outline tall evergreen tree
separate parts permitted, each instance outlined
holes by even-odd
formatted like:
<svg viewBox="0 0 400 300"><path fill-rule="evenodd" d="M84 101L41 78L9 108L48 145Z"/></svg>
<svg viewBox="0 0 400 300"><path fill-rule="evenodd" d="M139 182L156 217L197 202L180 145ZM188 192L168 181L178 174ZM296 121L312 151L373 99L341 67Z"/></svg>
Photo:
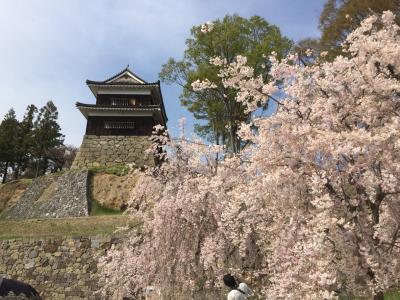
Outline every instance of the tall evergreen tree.
<svg viewBox="0 0 400 300"><path fill-rule="evenodd" d="M27 106L26 112L22 120L19 124L18 131L18 137L16 142L16 146L17 164L15 172L15 177L18 177L28 167L30 159L31 159L34 151L34 147L33 130L35 114L37 113L37 108L34 104Z"/></svg>
<svg viewBox="0 0 400 300"><path fill-rule="evenodd" d="M2 163L2 172L1 170L2 177L2 182L5 183L7 178L9 168L14 168L15 164L17 160L16 149L16 143L18 135L18 128L19 124L16 118L15 111L11 108L5 116L3 120L0 125L0 160Z"/></svg>
<svg viewBox="0 0 400 300"><path fill-rule="evenodd" d="M63 145L64 140L64 136L61 132L61 129L58 123L58 113L57 108L52 101L48 101L45 106L40 109L38 116L34 123L33 128L33 139L34 145L33 150L36 160L36 177L39 173L39 167L42 174L44 174L48 167L48 161L50 157L50 149Z"/></svg>

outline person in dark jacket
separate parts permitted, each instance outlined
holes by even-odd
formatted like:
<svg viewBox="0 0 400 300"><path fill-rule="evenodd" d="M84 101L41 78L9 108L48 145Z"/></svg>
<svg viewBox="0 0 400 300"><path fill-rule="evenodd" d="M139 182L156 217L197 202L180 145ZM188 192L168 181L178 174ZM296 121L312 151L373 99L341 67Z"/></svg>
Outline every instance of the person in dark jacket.
<svg viewBox="0 0 400 300"><path fill-rule="evenodd" d="M242 282L243 283L238 284L234 277L230 274L227 274L223 276L223 283L231 289L227 297L228 300L244 300L248 298L252 293L251 289L246 284Z"/></svg>
<svg viewBox="0 0 400 300"><path fill-rule="evenodd" d="M18 296L23 296L27 298L28 299L40 300L42 299L37 291L30 285L13 279L1 278L0 279L0 297L5 297L12 293L13 295Z"/></svg>

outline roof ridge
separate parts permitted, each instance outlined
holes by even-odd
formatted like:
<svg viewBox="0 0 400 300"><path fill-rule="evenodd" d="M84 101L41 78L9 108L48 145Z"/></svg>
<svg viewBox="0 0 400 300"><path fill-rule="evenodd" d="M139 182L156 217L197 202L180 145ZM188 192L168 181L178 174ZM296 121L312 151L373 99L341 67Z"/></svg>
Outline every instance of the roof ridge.
<svg viewBox="0 0 400 300"><path fill-rule="evenodd" d="M141 81L145 84L149 83L143 79L129 69L129 65L128 63L127 67L115 75L114 75L103 81L98 81L86 80L86 83L90 82L107 83L107 82L112 80L118 77L124 73L124 72L128 72L135 77Z"/></svg>
<svg viewBox="0 0 400 300"><path fill-rule="evenodd" d="M154 85L152 86L157 86L159 85L159 81L153 82L140 83L124 82L115 82L109 83L101 81L98 81L86 80L86 84L89 85L116 85L114 86L121 85L128 85L145 86L149 86Z"/></svg>

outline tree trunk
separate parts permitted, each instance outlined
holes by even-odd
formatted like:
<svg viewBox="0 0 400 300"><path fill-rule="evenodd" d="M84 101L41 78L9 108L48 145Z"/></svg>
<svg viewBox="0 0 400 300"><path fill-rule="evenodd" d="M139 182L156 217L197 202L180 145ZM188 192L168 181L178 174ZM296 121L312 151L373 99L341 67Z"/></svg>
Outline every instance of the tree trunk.
<svg viewBox="0 0 400 300"><path fill-rule="evenodd" d="M43 164L42 175L45 175L48 167L48 162L47 158L44 158L43 160Z"/></svg>
<svg viewBox="0 0 400 300"><path fill-rule="evenodd" d="M14 175L14 179L16 180L19 178L20 170L20 169L19 165L15 167L13 177Z"/></svg>
<svg viewBox="0 0 400 300"><path fill-rule="evenodd" d="M217 145L221 144L220 143L220 137L219 133L216 133L216 138L215 136L216 144ZM216 162L217 162L219 158L218 153L217 151L216 156Z"/></svg>
<svg viewBox="0 0 400 300"><path fill-rule="evenodd" d="M37 159L36 170L35 174L35 178L39 177L38 176L38 172L39 168L40 159Z"/></svg>
<svg viewBox="0 0 400 300"><path fill-rule="evenodd" d="M3 172L3 176L2 183L4 184L6 181L6 179L8 171L8 162L6 162L5 167Z"/></svg>
<svg viewBox="0 0 400 300"><path fill-rule="evenodd" d="M239 152L237 148L237 133L236 124L235 126L234 121L231 120L230 123L230 131L231 143L232 151L233 153L237 153Z"/></svg>
<svg viewBox="0 0 400 300"><path fill-rule="evenodd" d="M374 295L373 300L384 300L384 293L382 292L378 292L378 293Z"/></svg>

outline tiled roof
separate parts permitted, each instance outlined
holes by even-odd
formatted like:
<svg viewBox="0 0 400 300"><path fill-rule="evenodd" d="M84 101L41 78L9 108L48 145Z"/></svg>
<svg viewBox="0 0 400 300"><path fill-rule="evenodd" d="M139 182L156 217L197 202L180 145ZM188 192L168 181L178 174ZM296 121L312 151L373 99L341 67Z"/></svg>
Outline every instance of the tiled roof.
<svg viewBox="0 0 400 300"><path fill-rule="evenodd" d="M160 116L162 125L166 126L167 119L165 113L160 105L150 105L133 107L109 106L102 105L88 104L76 102L76 106L87 119L90 112L97 112L113 113L117 112L122 114L138 112L136 113L149 113L153 114L155 113Z"/></svg>
<svg viewBox="0 0 400 300"><path fill-rule="evenodd" d="M79 102L76 102L76 107L89 108L89 109L102 110L135 110L139 111L144 110L160 110L160 105L156 105L136 106L113 106L105 105L87 104Z"/></svg>
<svg viewBox="0 0 400 300"><path fill-rule="evenodd" d="M157 86L161 83L159 81L151 83L141 83L123 82L115 82L109 83L100 81L96 81L86 80L86 83L89 85L100 85L105 86L103 85L110 86L126 86L124 85L133 86L139 86L137 87L144 86Z"/></svg>
<svg viewBox="0 0 400 300"><path fill-rule="evenodd" d="M89 86L90 84L105 85L111 85L115 84L111 82L108 81L112 81L116 79L122 75L122 74L127 73L137 79L143 82L144 83L138 83L140 82L134 83L128 82L124 82L124 84L133 85L139 85L158 84L156 83L148 83L130 70L128 65L127 67L117 74L103 81L97 81L87 80L86 82ZM117 82L119 83L114 83L116 84L121 84L121 82Z"/></svg>
<svg viewBox="0 0 400 300"><path fill-rule="evenodd" d="M160 81L152 82L147 82L142 79L130 70L128 65L127 67L117 74L103 81L97 81L87 80L86 82L93 94L97 97L98 91L101 89L107 89L113 90L117 88L130 89L134 90L139 89L151 89L152 93L156 94L156 102L159 102L162 114L165 121L165 123L168 119L166 113L161 90ZM77 103L77 106L82 107L95 107L81 103ZM143 106L141 108L126 108L129 109L143 110ZM101 106L97 106L96 105L97 109ZM111 107L107 107L108 110Z"/></svg>

